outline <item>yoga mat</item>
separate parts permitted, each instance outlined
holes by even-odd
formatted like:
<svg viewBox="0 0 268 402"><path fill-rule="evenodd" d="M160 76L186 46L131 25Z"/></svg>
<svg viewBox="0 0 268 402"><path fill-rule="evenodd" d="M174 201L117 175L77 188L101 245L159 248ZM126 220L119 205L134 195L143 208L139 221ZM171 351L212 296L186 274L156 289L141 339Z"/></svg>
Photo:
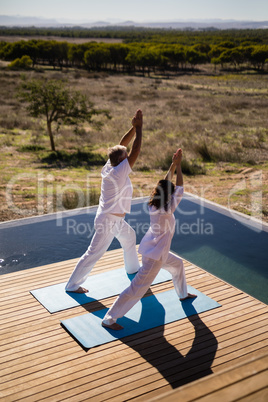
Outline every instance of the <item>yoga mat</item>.
<svg viewBox="0 0 268 402"><path fill-rule="evenodd" d="M178 297L174 289L143 298L123 317L116 321L125 328L118 331L110 330L101 326L102 320L108 309L104 309L61 321L61 323L67 330L83 347L87 349L117 340L127 336L139 333L146 330L179 320L189 316L220 307L218 303L192 287L188 285L188 292L196 294L198 298L192 299L187 299L181 302Z"/></svg>
<svg viewBox="0 0 268 402"><path fill-rule="evenodd" d="M82 286L90 290L85 294L79 294L71 292L66 292L65 289L66 283L62 283L39 289L29 291L50 313L53 313L85 304L117 295L121 293L126 287L128 287L135 274L128 275L126 272L124 268L113 270L103 273L94 275L90 275ZM171 279L171 274L162 268L152 284L162 283Z"/></svg>

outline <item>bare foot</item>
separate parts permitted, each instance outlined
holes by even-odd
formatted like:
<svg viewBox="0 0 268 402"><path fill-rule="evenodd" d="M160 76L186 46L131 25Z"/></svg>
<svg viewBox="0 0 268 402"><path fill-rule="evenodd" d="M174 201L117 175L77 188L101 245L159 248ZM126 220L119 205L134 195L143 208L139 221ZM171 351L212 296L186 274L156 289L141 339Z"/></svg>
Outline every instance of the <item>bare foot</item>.
<svg viewBox="0 0 268 402"><path fill-rule="evenodd" d="M188 294L185 298L181 298L180 301L187 300L185 299L192 298L196 298L197 296L198 295L188 293Z"/></svg>
<svg viewBox="0 0 268 402"><path fill-rule="evenodd" d="M88 290L80 286L77 290L73 291L69 291L67 292L77 293L81 294L89 292L88 291Z"/></svg>
<svg viewBox="0 0 268 402"><path fill-rule="evenodd" d="M109 325L102 323L102 326L109 329L116 330L120 330L124 328L124 327L116 323L114 323L110 325Z"/></svg>

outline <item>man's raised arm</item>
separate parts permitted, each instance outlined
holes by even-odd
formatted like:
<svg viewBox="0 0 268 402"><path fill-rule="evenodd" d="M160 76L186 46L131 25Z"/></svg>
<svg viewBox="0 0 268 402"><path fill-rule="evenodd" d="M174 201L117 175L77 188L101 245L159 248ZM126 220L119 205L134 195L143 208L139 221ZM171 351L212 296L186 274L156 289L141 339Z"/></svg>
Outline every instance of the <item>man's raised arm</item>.
<svg viewBox="0 0 268 402"><path fill-rule="evenodd" d="M136 131L135 123L138 110L132 120L132 126L123 136L120 141L119 145L121 145L127 147L131 141L134 136L136 132Z"/></svg>
<svg viewBox="0 0 268 402"><path fill-rule="evenodd" d="M141 149L142 137L142 130L143 120L142 111L138 109L135 116L132 121L133 127L135 128L136 132L136 136L132 146L132 148L129 154L128 159L129 164L131 168L132 168L137 159Z"/></svg>
<svg viewBox="0 0 268 402"><path fill-rule="evenodd" d="M123 137L121 139L119 145L121 145L127 147L128 145L131 141L135 134L136 130L137 129L133 126L132 126L127 133L125 133Z"/></svg>

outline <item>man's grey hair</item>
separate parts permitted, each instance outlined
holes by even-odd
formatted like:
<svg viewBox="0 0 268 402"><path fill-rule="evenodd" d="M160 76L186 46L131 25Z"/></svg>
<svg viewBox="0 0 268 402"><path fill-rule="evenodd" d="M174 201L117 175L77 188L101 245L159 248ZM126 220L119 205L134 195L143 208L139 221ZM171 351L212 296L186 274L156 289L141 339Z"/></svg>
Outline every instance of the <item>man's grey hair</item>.
<svg viewBox="0 0 268 402"><path fill-rule="evenodd" d="M127 147L121 145L117 145L108 149L108 155L112 166L116 166L121 162L121 158L123 154L123 153L127 151Z"/></svg>

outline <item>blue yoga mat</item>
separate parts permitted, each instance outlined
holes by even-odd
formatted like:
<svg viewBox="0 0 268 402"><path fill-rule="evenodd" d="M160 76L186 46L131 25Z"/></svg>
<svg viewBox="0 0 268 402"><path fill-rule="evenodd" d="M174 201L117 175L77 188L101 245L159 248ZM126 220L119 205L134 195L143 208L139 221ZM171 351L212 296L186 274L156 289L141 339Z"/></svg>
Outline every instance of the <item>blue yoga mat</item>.
<svg viewBox="0 0 268 402"><path fill-rule="evenodd" d="M65 289L66 283L62 283L39 289L30 291L30 293L51 313L53 313L85 304L117 295L121 293L126 287L128 287L135 274L131 275L127 274L124 267L119 269L113 270L103 273L89 276L83 285L85 288L89 289L89 292L85 294L79 294L71 292L66 292ZM171 280L171 274L162 268L153 282L153 284L161 283L166 281Z"/></svg>
<svg viewBox="0 0 268 402"><path fill-rule="evenodd" d="M198 298L192 299L186 299L181 303L174 289L143 298L123 317L116 321L125 328L118 331L110 330L101 326L102 320L108 309L104 309L61 321L61 323L68 331L84 348L88 349L97 346L156 327L182 319L186 317L216 308L221 306L217 302L188 285L188 292L196 294Z"/></svg>

